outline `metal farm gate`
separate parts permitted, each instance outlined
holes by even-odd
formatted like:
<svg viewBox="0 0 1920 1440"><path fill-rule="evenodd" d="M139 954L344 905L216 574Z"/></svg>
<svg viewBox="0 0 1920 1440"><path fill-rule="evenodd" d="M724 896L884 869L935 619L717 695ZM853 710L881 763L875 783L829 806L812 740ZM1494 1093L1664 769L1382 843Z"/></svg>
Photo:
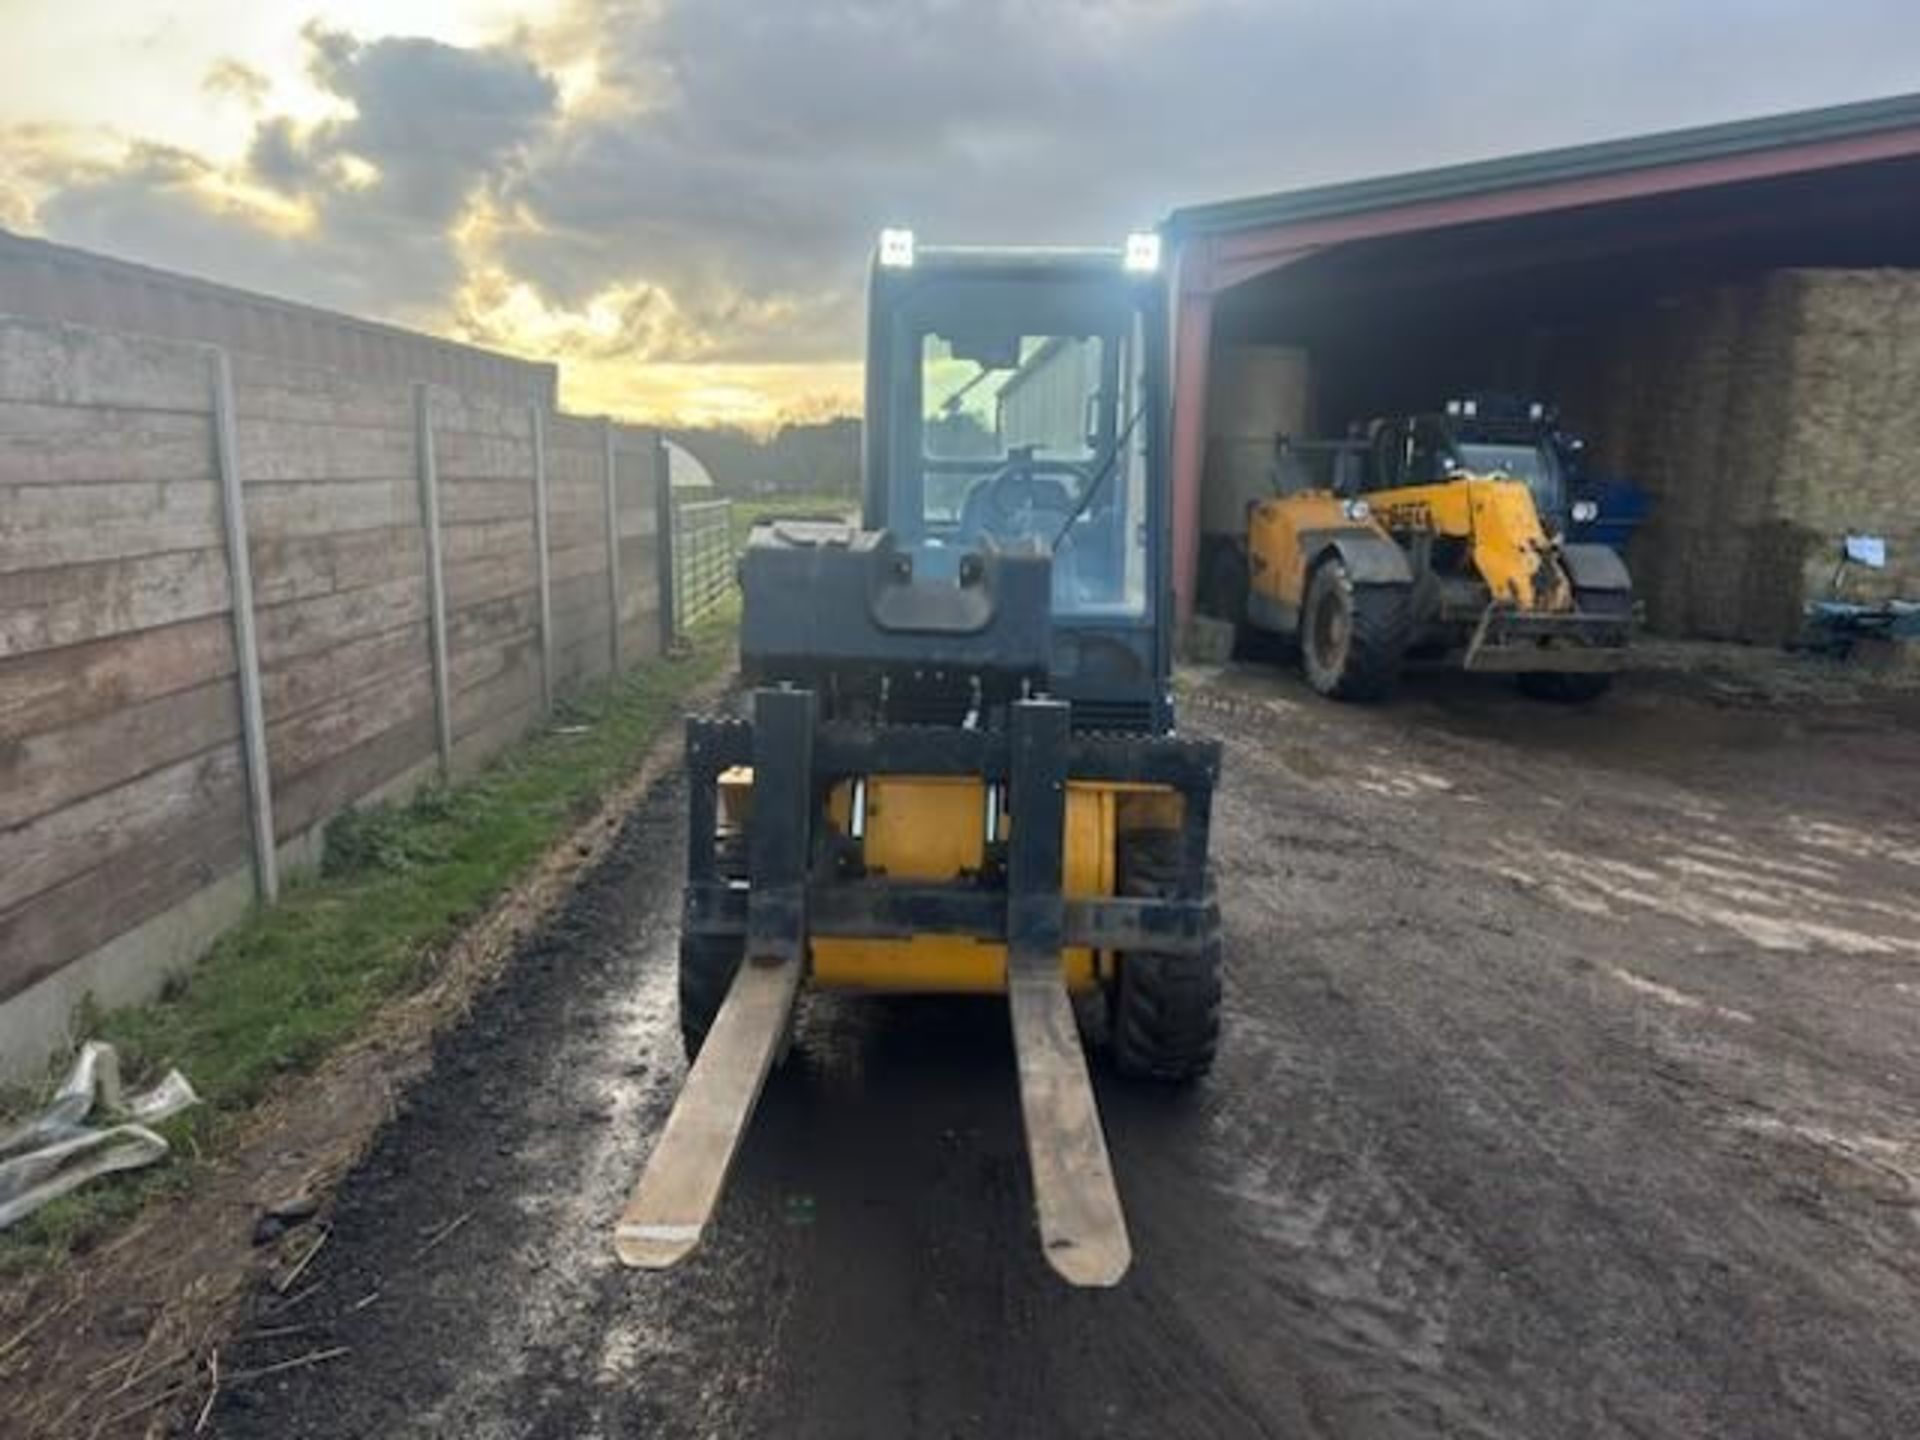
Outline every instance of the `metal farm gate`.
<svg viewBox="0 0 1920 1440"><path fill-rule="evenodd" d="M734 561L731 503L728 499L682 500L676 495L672 502L673 585L674 627L678 633L716 609L724 600L733 583Z"/></svg>

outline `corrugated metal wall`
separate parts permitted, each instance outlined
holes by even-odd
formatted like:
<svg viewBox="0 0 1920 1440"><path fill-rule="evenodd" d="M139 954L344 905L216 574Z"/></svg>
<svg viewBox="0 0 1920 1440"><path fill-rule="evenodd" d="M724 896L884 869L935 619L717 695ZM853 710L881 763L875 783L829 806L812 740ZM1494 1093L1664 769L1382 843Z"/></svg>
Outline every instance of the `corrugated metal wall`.
<svg viewBox="0 0 1920 1440"><path fill-rule="evenodd" d="M470 393L484 393L556 406L558 373L556 365L529 362L409 331L0 231L0 313L39 320L85 324L124 332L220 345L234 353L336 368L369 382L427 381Z"/></svg>

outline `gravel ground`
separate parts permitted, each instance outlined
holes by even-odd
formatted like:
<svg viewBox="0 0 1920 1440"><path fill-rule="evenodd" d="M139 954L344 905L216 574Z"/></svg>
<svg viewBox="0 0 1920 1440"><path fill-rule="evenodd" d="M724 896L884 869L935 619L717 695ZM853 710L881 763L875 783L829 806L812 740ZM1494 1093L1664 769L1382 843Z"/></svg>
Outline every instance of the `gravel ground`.
<svg viewBox="0 0 1920 1440"><path fill-rule="evenodd" d="M456 1029L336 1201L331 1238L288 1301L264 1294L225 1367L295 1362L224 1397L208 1428L230 1436L1156 1436L1906 1436L1920 1423L1920 716L1900 697L1786 705L1662 677L1584 711L1538 706L1456 676L1423 679L1382 710L1327 706L1274 669L1242 667L1192 677L1185 718L1228 745L1215 835L1227 940L1230 1030L1215 1077L1184 1095L1098 1082L1138 1258L1117 1291L1073 1293L1053 1280L1034 1241L1004 1011L996 1004L811 999L793 1061L771 1082L710 1248L678 1274L633 1275L612 1262L610 1224L680 1081L672 976L683 793L669 780L642 802L608 857Z"/></svg>

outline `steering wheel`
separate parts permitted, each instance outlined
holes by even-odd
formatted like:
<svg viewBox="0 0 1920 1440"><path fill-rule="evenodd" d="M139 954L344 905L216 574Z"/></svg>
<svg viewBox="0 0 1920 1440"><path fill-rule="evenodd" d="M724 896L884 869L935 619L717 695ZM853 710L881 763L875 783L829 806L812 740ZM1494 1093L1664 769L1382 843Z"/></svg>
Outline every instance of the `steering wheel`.
<svg viewBox="0 0 1920 1440"><path fill-rule="evenodd" d="M963 504L960 529L963 538L991 537L997 540L1034 538L1053 545L1073 508L1073 497L1065 481L1036 473L1041 464L1078 474L1076 467L1060 462L1038 462L1030 449L1017 449L1004 467L971 488ZM1053 518L1050 524L1042 520L1042 511Z"/></svg>

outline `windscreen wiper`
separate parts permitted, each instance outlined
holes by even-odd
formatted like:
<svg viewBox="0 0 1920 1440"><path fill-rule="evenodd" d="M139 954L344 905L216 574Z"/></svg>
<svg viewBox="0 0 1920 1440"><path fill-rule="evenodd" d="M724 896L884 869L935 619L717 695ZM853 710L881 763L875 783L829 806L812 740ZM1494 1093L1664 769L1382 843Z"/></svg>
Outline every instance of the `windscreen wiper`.
<svg viewBox="0 0 1920 1440"><path fill-rule="evenodd" d="M981 367L978 373L941 400L939 410L942 415L951 416L957 412L965 396L996 372L985 367Z"/></svg>
<svg viewBox="0 0 1920 1440"><path fill-rule="evenodd" d="M1059 529L1049 547L1049 553L1057 552L1058 546L1072 527L1086 512L1125 448L1148 406L1148 400L1144 397L1107 452L1073 508Z"/></svg>

